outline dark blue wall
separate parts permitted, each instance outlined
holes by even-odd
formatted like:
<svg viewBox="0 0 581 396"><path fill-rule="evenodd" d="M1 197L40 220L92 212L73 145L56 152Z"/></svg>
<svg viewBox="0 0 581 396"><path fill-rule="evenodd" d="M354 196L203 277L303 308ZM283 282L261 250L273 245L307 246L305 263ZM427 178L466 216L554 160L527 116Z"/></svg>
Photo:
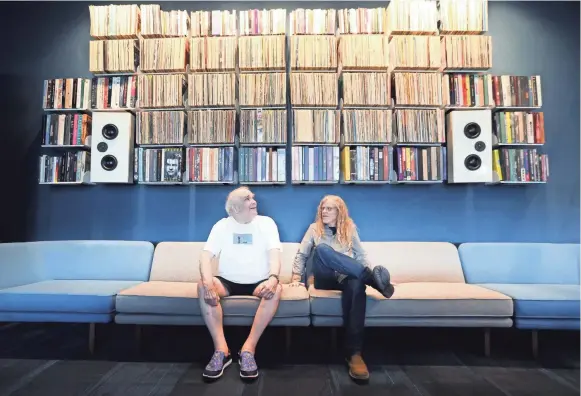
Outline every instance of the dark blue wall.
<svg viewBox="0 0 581 396"><path fill-rule="evenodd" d="M273 217L279 225L282 241L298 241L314 216L317 203L327 193L339 194L345 199L364 240L465 241L524 241L579 242L580 140L579 101L579 2L499 2L489 3L490 34L493 38L493 73L527 75L540 74L542 79L547 145L543 148L550 156L551 179L547 185L527 186L466 186L446 185L424 186L343 186L321 187L305 186L255 187L260 212ZM41 117L42 79L67 76L88 76L89 20L88 3L34 3L23 4L0 3L0 26L7 32L1 35L3 58L0 64L2 122L0 166L12 170L3 184L0 240L90 239L165 240L204 240L214 222L224 215L224 201L230 187L91 186L87 187L39 186L35 182ZM217 3L164 3L163 9L230 9L307 7L306 3ZM380 2L312 2L307 5L314 8L381 6Z"/></svg>

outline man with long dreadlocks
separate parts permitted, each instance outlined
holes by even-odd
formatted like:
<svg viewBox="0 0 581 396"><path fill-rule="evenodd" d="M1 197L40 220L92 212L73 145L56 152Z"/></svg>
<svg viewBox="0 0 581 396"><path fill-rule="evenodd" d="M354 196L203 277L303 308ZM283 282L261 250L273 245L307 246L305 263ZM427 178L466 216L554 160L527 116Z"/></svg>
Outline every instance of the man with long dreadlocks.
<svg viewBox="0 0 581 396"><path fill-rule="evenodd" d="M319 204L315 222L311 224L303 238L293 264L292 285L299 285L305 275L309 284L313 277L315 289L326 290L342 290L343 323L346 328L346 350L350 376L357 380L368 380L369 372L361 354L363 342L366 306L366 285L374 288L387 298L393 296L394 290L388 270L382 266L371 267L367 261L354 222L349 216L345 202L338 196L328 195L323 198Z"/></svg>

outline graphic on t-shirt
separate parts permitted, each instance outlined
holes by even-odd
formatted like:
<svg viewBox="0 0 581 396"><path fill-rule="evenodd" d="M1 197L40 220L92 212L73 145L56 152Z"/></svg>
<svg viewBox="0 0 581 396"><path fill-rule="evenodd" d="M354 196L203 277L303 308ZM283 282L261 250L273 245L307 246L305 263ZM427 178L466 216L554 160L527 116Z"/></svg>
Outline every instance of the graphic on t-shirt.
<svg viewBox="0 0 581 396"><path fill-rule="evenodd" d="M239 244L252 245L253 241L253 235L251 234L240 234L234 233L233 236L233 244Z"/></svg>

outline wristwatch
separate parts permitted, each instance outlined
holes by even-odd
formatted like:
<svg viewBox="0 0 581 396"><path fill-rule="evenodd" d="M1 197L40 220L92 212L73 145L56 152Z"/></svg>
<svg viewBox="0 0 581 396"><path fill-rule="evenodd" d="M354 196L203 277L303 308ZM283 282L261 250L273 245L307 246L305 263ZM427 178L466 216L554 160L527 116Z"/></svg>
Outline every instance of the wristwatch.
<svg viewBox="0 0 581 396"><path fill-rule="evenodd" d="M275 274L271 274L270 273L269 278L273 277L276 278L277 282L280 283L279 276Z"/></svg>

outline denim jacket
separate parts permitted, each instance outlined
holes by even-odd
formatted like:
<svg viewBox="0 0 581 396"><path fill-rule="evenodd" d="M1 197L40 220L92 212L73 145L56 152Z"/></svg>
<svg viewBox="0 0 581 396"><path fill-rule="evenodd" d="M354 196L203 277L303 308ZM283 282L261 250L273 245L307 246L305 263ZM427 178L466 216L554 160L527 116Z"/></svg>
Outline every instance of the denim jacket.
<svg viewBox="0 0 581 396"><path fill-rule="evenodd" d="M301 275L301 278L305 273L305 269L306 263L313 248L314 247L322 243L329 245L335 250L355 259L367 267L371 267L368 262L357 231L355 230L353 235L351 249L347 246L343 246L338 242L337 237L328 226L325 226L324 233L320 238L315 236L315 225L313 222L309 227L302 240L294 259L292 271L293 275Z"/></svg>

